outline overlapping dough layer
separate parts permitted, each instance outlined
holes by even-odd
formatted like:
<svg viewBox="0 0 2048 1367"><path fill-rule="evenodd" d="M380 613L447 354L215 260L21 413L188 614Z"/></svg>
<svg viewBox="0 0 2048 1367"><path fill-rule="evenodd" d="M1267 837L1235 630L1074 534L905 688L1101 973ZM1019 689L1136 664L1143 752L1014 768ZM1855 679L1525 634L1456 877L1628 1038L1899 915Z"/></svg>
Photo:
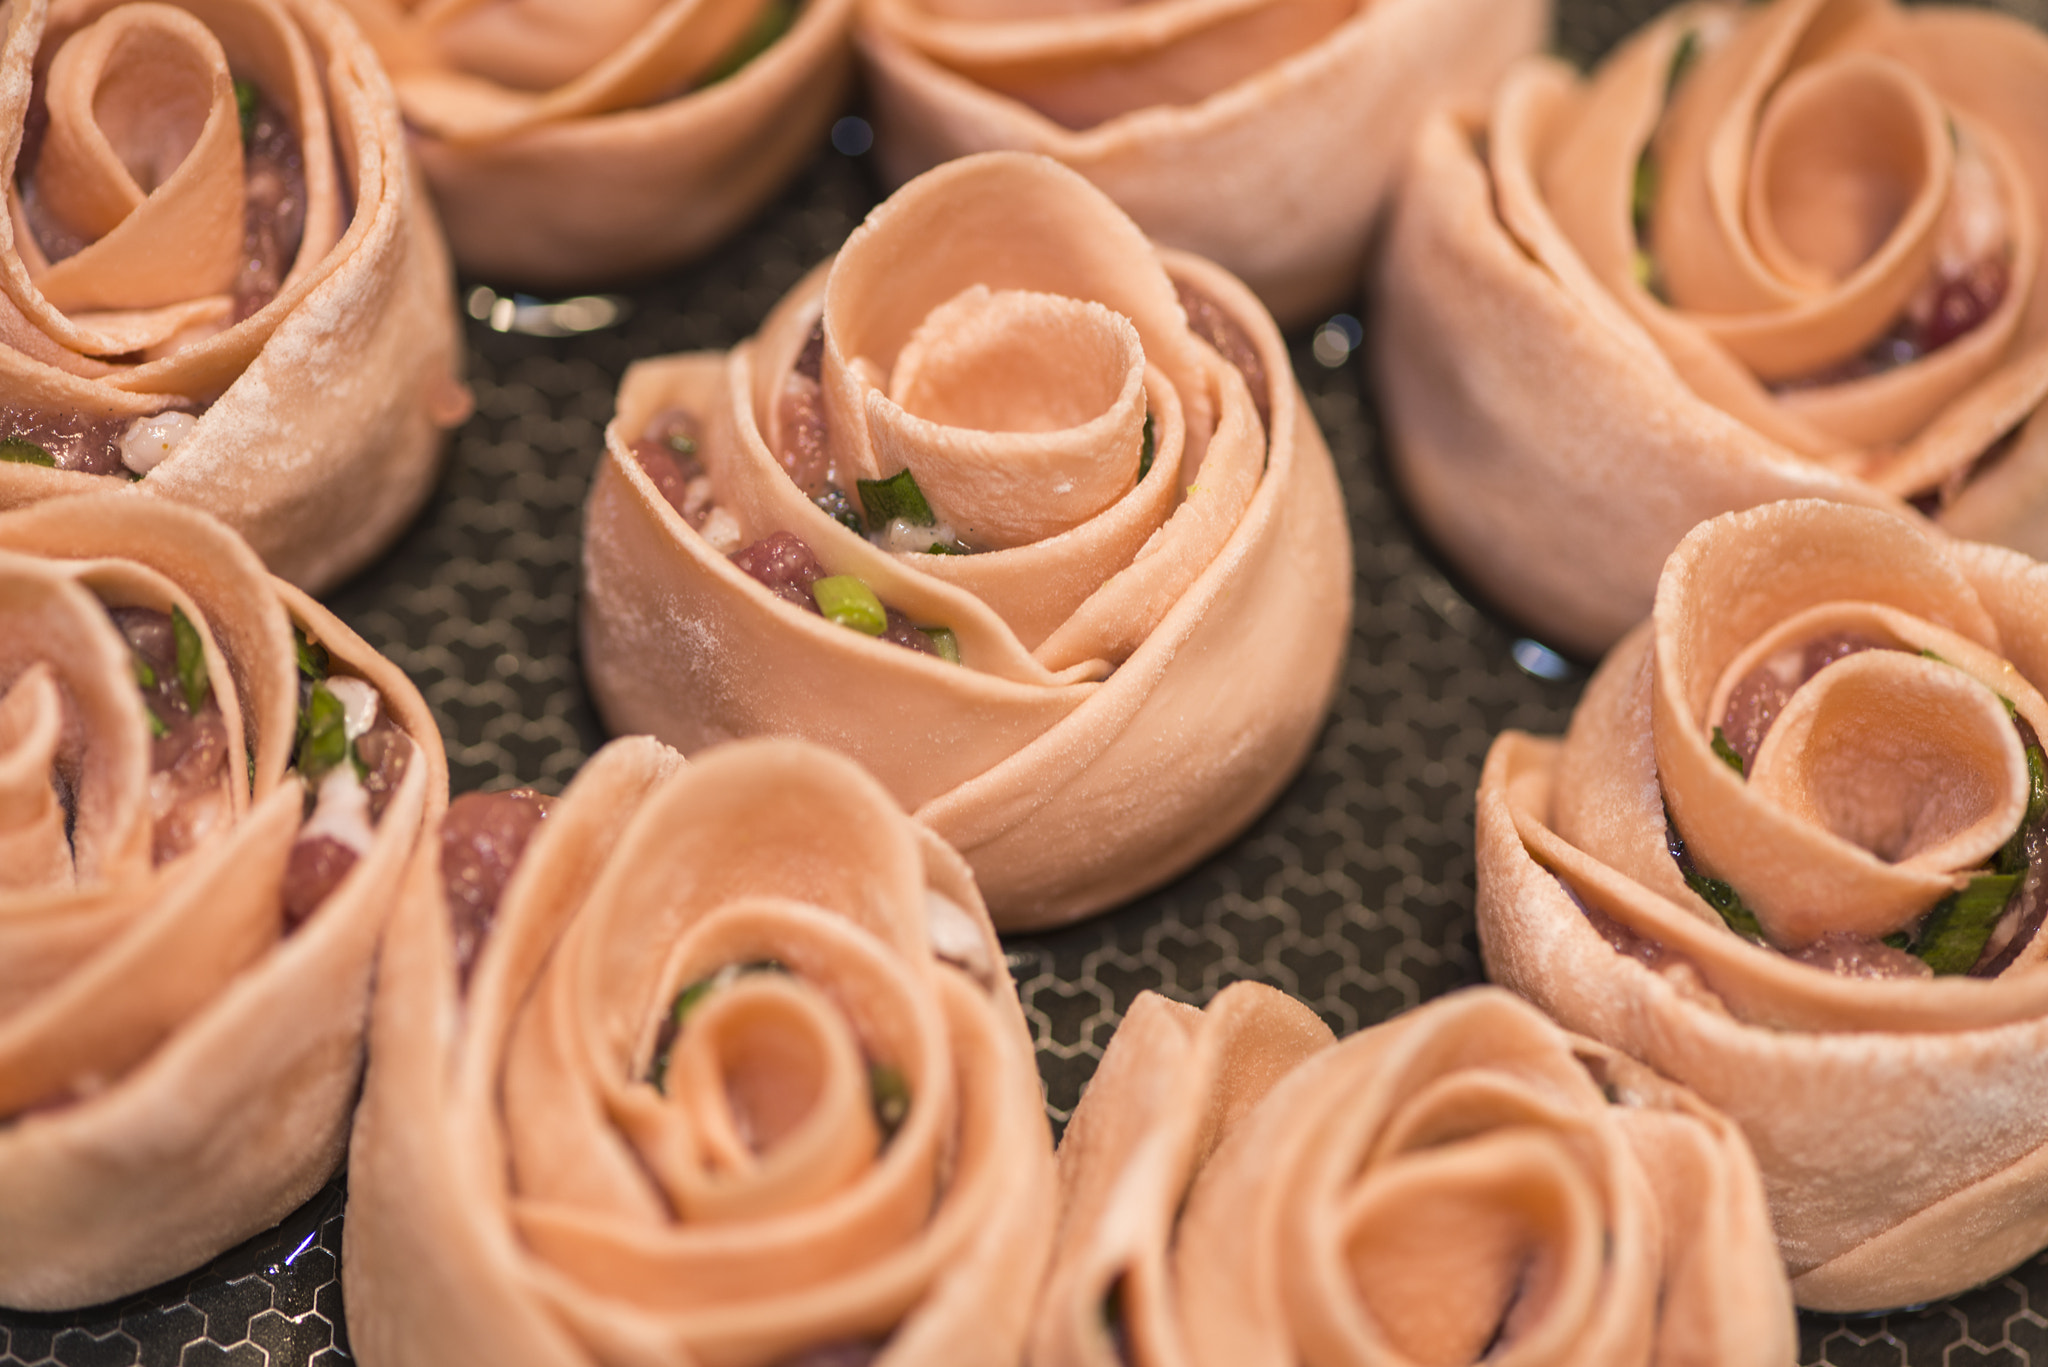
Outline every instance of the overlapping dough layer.
<svg viewBox="0 0 2048 1367"><path fill-rule="evenodd" d="M447 261L431 214L411 193L400 117L374 55L345 17L324 0L196 0L191 4L24 0L9 6L0 56L0 169L5 169L8 213L0 231L0 440L23 436L45 450L39 463L0 459L0 506L13 506L145 474L141 490L209 511L242 533L275 572L315 592L376 555L423 500L434 478L443 429L466 415ZM121 461L118 439L139 417L179 413L153 468Z"/></svg>
<svg viewBox="0 0 2048 1367"><path fill-rule="evenodd" d="M1768 6L1680 5L1643 30L1584 82L1552 60L1531 60L1509 74L1484 121L1437 117L1421 135L1379 271L1376 362L1399 477L1423 525L1485 592L1555 642L1589 654L1603 650L1645 614L1661 561L1698 520L1777 499L1815 496L1932 515L1946 530L2043 555L2048 539L2048 272L2042 269L2048 190L2048 38L2020 21L1977 9L1897 6L1886 0L1777 0Z"/></svg>
<svg viewBox="0 0 2048 1367"><path fill-rule="evenodd" d="M737 743L690 763L645 738L617 741L595 756L532 835L463 991L450 918L433 869L413 885L383 953L366 1096L354 1137L344 1271L353 1353L369 1367L479 1359L505 1365L687 1361L722 1367L811 1361L943 1364L1016 1362L1051 1236L1054 1173L1030 1037L967 866L847 760L789 740Z"/></svg>
<svg viewBox="0 0 2048 1367"><path fill-rule="evenodd" d="M364 26L388 67L458 262L466 273L549 290L616 282L673 265L726 237L781 187L818 148L825 128L846 100L851 71L851 0L609 0L596 6L561 0L342 0Z"/></svg>
<svg viewBox="0 0 2048 1367"><path fill-rule="evenodd" d="M879 151L888 175L900 181L956 156L1013 148L1050 155L1079 171L1113 198L1157 241L1212 259L1245 280L1284 324L1301 324L1351 295L1363 266L1371 222L1427 109L1482 100L1512 61L1538 50L1550 24L1546 0L1161 0L1126 6L1083 3L962 4L947 0L866 0L858 32L877 103Z"/></svg>
<svg viewBox="0 0 2048 1367"><path fill-rule="evenodd" d="M615 732L650 732L689 752L737 734L796 733L849 753L968 859L1001 927L1054 924L1110 905L1184 870L1244 826L1302 759L1334 689L1349 620L1350 548L1335 472L1270 319L1237 281L1197 258L1154 248L1098 190L1045 158L998 153L947 164L899 191L775 310L756 339L728 353L645 361L627 374L586 518L584 660L602 716ZM863 636L778 599L725 555L779 533L801 537L830 576L854 576L913 623L952 632L961 664ZM951 555L892 550L845 527L812 500L911 470L942 523L994 549ZM692 446L726 529L720 547L676 510L635 452L650 423L682 411L701 429ZM802 489L784 467L802 449L837 483Z"/></svg>
<svg viewBox="0 0 2048 1367"><path fill-rule="evenodd" d="M247 547L209 518L165 503L114 494L62 499L0 516L0 1304L37 1310L103 1302L193 1268L286 1215L328 1179L340 1161L359 1081L372 956L420 829L445 803L446 770L435 726L406 678L318 605L268 574ZM307 889L305 807L295 626L322 649L343 694L377 695L388 779L352 864L322 897ZM182 621L179 674L164 690L142 686L147 662L114 613L131 625ZM191 713L166 694L204 687ZM166 768L163 747L184 748Z"/></svg>
<svg viewBox="0 0 2048 1367"><path fill-rule="evenodd" d="M1776 1364L1794 1357L1794 1317L1750 1152L1734 1126L1692 1096L1601 1045L1566 1034L1511 995L1484 988L1453 995L1338 1043L1309 1008L1267 987L1238 983L1201 1012L1145 993L1123 1021L1061 1144L1062 1230L1032 1346L1032 1367L1201 1367L1248 1363L1445 1364L1499 1360L1535 1364Z"/></svg>
<svg viewBox="0 0 2048 1367"><path fill-rule="evenodd" d="M2035 681L2048 676L2048 570L2012 551L1945 540L1885 513L1803 500L1723 516L1699 528L1674 552L1659 586L1655 616L1614 650L1591 682L1563 742L1505 733L1490 753L1479 793L1479 926L1489 972L1576 1029L1632 1054L1730 1114L1755 1147L1799 1302L1833 1310L1871 1309L1947 1296L1984 1280L2048 1242L2048 1124L2038 1106L2048 1034L2048 945L2038 933L2041 870L2025 871L1998 931L1936 975L1900 949L1931 904L1968 885L2030 811L2023 724L2037 737L2045 708ZM1735 722L1734 694L1800 653L1823 665L1784 700L1743 778L1715 747L1714 728ZM1740 935L1704 898L1717 878L1748 906L1768 944ZM1695 879L1674 858L1670 832L1683 842Z"/></svg>

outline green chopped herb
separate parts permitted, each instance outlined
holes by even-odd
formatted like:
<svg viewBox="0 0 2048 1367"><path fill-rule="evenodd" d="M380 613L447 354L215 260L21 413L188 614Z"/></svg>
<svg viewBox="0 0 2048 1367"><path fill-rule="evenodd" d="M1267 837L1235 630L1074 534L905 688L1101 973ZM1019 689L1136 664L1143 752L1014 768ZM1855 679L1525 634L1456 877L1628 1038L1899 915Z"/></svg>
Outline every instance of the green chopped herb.
<svg viewBox="0 0 2048 1367"><path fill-rule="evenodd" d="M1681 37L1675 49L1668 69L1665 90L1665 98L1668 102L1679 84L1695 64L1700 54L1700 43L1698 31L1689 29Z"/></svg>
<svg viewBox="0 0 2048 1367"><path fill-rule="evenodd" d="M860 514L844 491L835 485L828 485L824 492L813 498L812 503L839 524L858 535L865 535L865 527Z"/></svg>
<svg viewBox="0 0 2048 1367"><path fill-rule="evenodd" d="M1929 913L1920 929L1918 941L1913 951L1939 975L1964 974L1977 962L2007 904L2022 882L2023 874L1987 874L1974 877L1966 887L1942 899Z"/></svg>
<svg viewBox="0 0 2048 1367"><path fill-rule="evenodd" d="M687 456L695 455L698 449L696 441L685 433L679 432L672 432L666 439L668 447L676 453Z"/></svg>
<svg viewBox="0 0 2048 1367"><path fill-rule="evenodd" d="M925 554L957 556L969 553L958 544L935 541L926 549Z"/></svg>
<svg viewBox="0 0 2048 1367"><path fill-rule="evenodd" d="M295 650L299 670L304 677L315 682L320 682L326 679L331 669L330 657L326 649L307 635L303 629L294 625Z"/></svg>
<svg viewBox="0 0 2048 1367"><path fill-rule="evenodd" d="M1758 919L1729 883L1709 877L1688 866L1682 869L1687 886L1719 914L1729 928L1745 938L1762 944L1764 938Z"/></svg>
<svg viewBox="0 0 2048 1367"><path fill-rule="evenodd" d="M715 973L688 985L678 992L657 1033L654 1050L644 1079L665 1095L666 1078L674 1044L689 1016L715 991L729 985L744 974L787 971L779 961L768 959L723 967Z"/></svg>
<svg viewBox="0 0 2048 1367"><path fill-rule="evenodd" d="M135 678L139 687L145 689L154 689L157 684L157 674L153 667L139 654L132 654L132 664Z"/></svg>
<svg viewBox="0 0 2048 1367"><path fill-rule="evenodd" d="M55 468L57 462L50 452L40 445L21 437L9 437L0 441L0 462L24 464Z"/></svg>
<svg viewBox="0 0 2048 1367"><path fill-rule="evenodd" d="M1152 415L1148 413L1144 424L1141 449L1141 454L1137 479L1142 482L1152 466L1155 454L1155 421Z"/></svg>
<svg viewBox="0 0 2048 1367"><path fill-rule="evenodd" d="M1713 729L1711 745L1714 753L1728 765L1738 776L1746 778L1746 766L1741 756L1727 739L1722 728L1717 726Z"/></svg>
<svg viewBox="0 0 2048 1367"><path fill-rule="evenodd" d="M880 636L888 629L886 610L871 588L856 576L838 575L821 578L810 584L812 595L823 615L834 622L870 636Z"/></svg>
<svg viewBox="0 0 2048 1367"><path fill-rule="evenodd" d="M2025 873L2029 863L2025 849L2025 837L2029 829L2038 823L2048 811L2048 756L2040 745L2027 745L2025 752L2029 784L2028 804L2021 821L1994 861L1995 870L2003 875Z"/></svg>
<svg viewBox="0 0 2048 1367"><path fill-rule="evenodd" d="M911 470L906 468L885 480L857 480L857 490L869 526L882 529L898 517L913 526L932 526L937 521Z"/></svg>
<svg viewBox="0 0 2048 1367"><path fill-rule="evenodd" d="M788 30L794 20L796 7L793 0L767 0L749 29L703 77L701 85L708 86L729 78L767 50Z"/></svg>
<svg viewBox="0 0 2048 1367"><path fill-rule="evenodd" d="M1910 951L1912 943L1911 937L1907 932L1899 931L1882 937L1881 942L1896 949Z"/></svg>
<svg viewBox="0 0 2048 1367"><path fill-rule="evenodd" d="M171 621L175 643L177 672L182 692L189 712L197 716L210 694L210 684L203 642L195 627L178 606L174 605L171 611Z"/></svg>
<svg viewBox="0 0 2048 1367"><path fill-rule="evenodd" d="M907 1117L912 1100L907 1081L900 1070L886 1063L871 1063L869 1069L871 1103L875 1119L885 1143L894 1137Z"/></svg>
<svg viewBox="0 0 2048 1367"><path fill-rule="evenodd" d="M1646 147L1637 160L1633 175L1631 191L1631 213L1638 241L1645 236L1654 206L1658 187L1658 177L1656 163L1650 150Z"/></svg>
<svg viewBox="0 0 2048 1367"><path fill-rule="evenodd" d="M339 699L322 683L315 683L299 720L299 745L295 764L302 779L314 784L349 757L351 749L345 730L345 710Z"/></svg>
<svg viewBox="0 0 2048 1367"><path fill-rule="evenodd" d="M248 144L253 137L259 98L259 92L253 83L238 79L232 83L239 116L241 137L244 144Z"/></svg>
<svg viewBox="0 0 2048 1367"><path fill-rule="evenodd" d="M962 663L956 633L950 628L941 626L920 628L932 642L938 655L950 663L957 664Z"/></svg>
<svg viewBox="0 0 2048 1367"><path fill-rule="evenodd" d="M1951 664L1941 655L1930 648L1922 648L1919 652L1920 657L1944 665Z"/></svg>
<svg viewBox="0 0 2048 1367"><path fill-rule="evenodd" d="M145 704L145 714L148 720L151 734L154 739L164 739L170 735L170 729L157 714L154 710Z"/></svg>

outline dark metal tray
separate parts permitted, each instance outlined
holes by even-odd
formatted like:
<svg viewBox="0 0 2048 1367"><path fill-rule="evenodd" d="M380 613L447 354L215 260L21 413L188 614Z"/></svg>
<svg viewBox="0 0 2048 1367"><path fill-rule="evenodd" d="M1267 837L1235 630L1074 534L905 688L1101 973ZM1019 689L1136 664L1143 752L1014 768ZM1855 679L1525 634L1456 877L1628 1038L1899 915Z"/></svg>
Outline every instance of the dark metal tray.
<svg viewBox="0 0 2048 1367"><path fill-rule="evenodd" d="M1504 726L1561 731L1585 674L1469 603L1417 542L1388 489L1370 395L1356 356L1340 355L1347 318L1292 338L1295 364L1344 479L1357 555L1356 616L1350 662L1334 711L1305 770L1247 835L1178 883L1121 910L1065 931L1010 940L1011 964L1036 1036L1052 1116L1063 1124L1126 1006L1147 987L1198 1004L1235 979L1261 980L1305 998L1344 1033L1481 978L1473 925L1472 796L1489 739ZM741 238L698 266L624 295L626 316L605 330L551 339L492 329L490 299L465 282L477 416L458 434L433 502L389 556L328 600L357 630L411 673L440 719L457 790L522 782L557 791L602 739L578 670L575 633L582 506L621 372L635 358L739 342L805 269L836 247L880 194L865 156L827 150ZM331 1367L348 1362L338 1277L345 1190L339 1178L292 1218L193 1274L114 1305L49 1316L0 1311L0 1367ZM1947 1303L1874 1317L1801 1316L1801 1363L1849 1367L2048 1363L2048 1258L2037 1257L1995 1283ZM1560 0L1560 49L1580 60L1603 51L1660 6L1653 0ZM2005 7L2042 23L2044 0L2012 0ZM859 149L858 126L844 125L839 144Z"/></svg>

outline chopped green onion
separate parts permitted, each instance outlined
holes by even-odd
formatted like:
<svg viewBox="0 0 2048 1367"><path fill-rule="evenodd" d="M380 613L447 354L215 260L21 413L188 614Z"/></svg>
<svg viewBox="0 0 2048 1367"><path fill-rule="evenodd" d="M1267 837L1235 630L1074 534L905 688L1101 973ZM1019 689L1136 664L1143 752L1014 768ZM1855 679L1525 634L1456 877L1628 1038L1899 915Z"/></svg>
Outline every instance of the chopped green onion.
<svg viewBox="0 0 2048 1367"><path fill-rule="evenodd" d="M820 578L811 584L811 592L820 610L826 618L869 636L880 636L888 629L886 610L871 588L856 576L839 575Z"/></svg>
<svg viewBox="0 0 2048 1367"><path fill-rule="evenodd" d="M1759 921L1730 884L1707 876L1688 866L1682 870L1688 887L1719 914L1728 927L1743 937L1759 943L1765 941Z"/></svg>
<svg viewBox="0 0 2048 1367"><path fill-rule="evenodd" d="M1713 729L1711 745L1714 753L1726 763L1739 776L1746 778L1746 767L1741 756L1727 739L1722 728L1717 726Z"/></svg>
<svg viewBox="0 0 2048 1367"><path fill-rule="evenodd" d="M870 1095L873 1113L885 1143L894 1137L907 1117L911 1102L911 1094L906 1080L900 1070L886 1063L874 1063L869 1066Z"/></svg>
<svg viewBox="0 0 2048 1367"><path fill-rule="evenodd" d="M153 667L139 654L132 654L133 670L138 686L144 689L154 689L157 684L157 674Z"/></svg>
<svg viewBox="0 0 2048 1367"><path fill-rule="evenodd" d="M2019 888L2023 874L1984 874L1972 878L1967 887L1938 901L1921 926L1918 943L1913 950L1938 975L1964 974L1976 963L2014 892Z"/></svg>
<svg viewBox="0 0 2048 1367"><path fill-rule="evenodd" d="M2029 784L2028 805L2020 823L1994 860L1996 871L2002 874L2024 873L2029 865L2024 846L2026 833L2048 813L2048 756L2039 745L2028 745L2025 751Z"/></svg>
<svg viewBox="0 0 2048 1367"><path fill-rule="evenodd" d="M171 617L176 653L176 667L183 695L189 712L196 716L209 697L210 684L203 642L195 627L178 606L172 605Z"/></svg>
<svg viewBox="0 0 2048 1367"><path fill-rule="evenodd" d="M324 681L331 669L330 657L326 649L307 635L303 629L294 625L295 651L299 670L304 677L315 682Z"/></svg>
<svg viewBox="0 0 2048 1367"><path fill-rule="evenodd" d="M920 628L931 641L938 655L950 663L957 664L962 663L956 633L950 628L941 626Z"/></svg>
<svg viewBox="0 0 2048 1367"><path fill-rule="evenodd" d="M145 712L149 725L152 737L156 739L164 739L170 735L170 729L151 707L145 704Z"/></svg>
<svg viewBox="0 0 2048 1367"><path fill-rule="evenodd" d="M337 697L322 683L315 683L299 721L299 745L295 764L302 779L314 784L349 757L350 749L345 727L345 709Z"/></svg>
<svg viewBox="0 0 2048 1367"><path fill-rule="evenodd" d="M751 27L725 55L703 76L702 85L707 86L723 81L735 74L773 45L790 28L795 16L794 0L767 0Z"/></svg>
<svg viewBox="0 0 2048 1367"><path fill-rule="evenodd" d="M1152 466L1155 454L1155 424L1153 416L1147 413L1142 435L1141 456L1138 471L1138 480L1142 482Z"/></svg>
<svg viewBox="0 0 2048 1367"><path fill-rule="evenodd" d="M883 528L898 517L913 526L932 526L937 521L911 470L906 468L885 480L857 480L857 490L870 527Z"/></svg>
<svg viewBox="0 0 2048 1367"><path fill-rule="evenodd" d="M690 1015L715 991L729 985L743 975L764 972L787 972L786 968L777 960L767 959L723 967L713 974L690 984L679 991L657 1033L654 1050L644 1079L665 1095L666 1077L674 1043Z"/></svg>
<svg viewBox="0 0 2048 1367"><path fill-rule="evenodd" d="M0 462L26 464L47 467L55 467L57 463L49 451L40 445L21 437L9 437L0 441Z"/></svg>
<svg viewBox="0 0 2048 1367"><path fill-rule="evenodd" d="M259 98L259 92L253 83L238 79L233 82L234 93L238 111L242 141L245 145L250 142L253 136Z"/></svg>
<svg viewBox="0 0 2048 1367"><path fill-rule="evenodd" d="M1930 648L1922 648L1919 652L1920 657L1944 665L1951 664L1941 655Z"/></svg>
<svg viewBox="0 0 2048 1367"><path fill-rule="evenodd" d="M1675 48L1667 74L1665 97L1667 103L1681 81L1696 62L1701 52L1698 30L1687 30Z"/></svg>
<svg viewBox="0 0 2048 1367"><path fill-rule="evenodd" d="M1656 163L1647 145L1636 162L1631 187L1631 215L1639 241L1647 230L1656 199L1658 187L1658 176Z"/></svg>

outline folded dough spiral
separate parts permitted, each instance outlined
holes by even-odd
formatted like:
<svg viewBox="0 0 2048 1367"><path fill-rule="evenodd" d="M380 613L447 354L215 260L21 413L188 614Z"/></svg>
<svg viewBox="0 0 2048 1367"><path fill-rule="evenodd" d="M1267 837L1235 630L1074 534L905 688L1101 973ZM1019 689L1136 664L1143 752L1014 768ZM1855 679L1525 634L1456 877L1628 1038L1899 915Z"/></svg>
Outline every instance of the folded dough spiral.
<svg viewBox="0 0 2048 1367"><path fill-rule="evenodd" d="M345 0L386 62L458 262L465 273L546 290L617 282L668 267L714 245L756 212L819 148L825 128L846 101L851 72L851 0L609 0L595 5L567 0Z"/></svg>
<svg viewBox="0 0 2048 1367"><path fill-rule="evenodd" d="M970 861L1000 927L1068 921L1160 883L1220 845L1266 804L1305 754L1335 686L1349 621L1350 545L1334 470L1271 321L1238 282L1199 259L1153 247L1101 193L1055 162L1013 153L952 162L897 192L735 351L646 361L628 372L586 515L584 661L603 718L615 732L650 732L689 752L736 734L795 733L851 754ZM828 619L816 595L838 590Z"/></svg>
<svg viewBox="0 0 2048 1367"><path fill-rule="evenodd" d="M2048 898L2048 760L2040 744L2048 712L2037 682L2048 677L2048 569L2012 551L1948 540L1883 512L1801 500L1718 517L1680 543L1659 583L1656 612L1600 666L1561 742L1507 732L1490 752L1478 796L1480 937L1490 975L1533 999L1566 1026L1632 1054L1731 1115L1756 1149L1798 1300L1823 1310L1875 1309L1950 1295L1985 1280L2048 1242L2048 1124L2038 1103L2048 1031L2048 941L2038 933Z"/></svg>
<svg viewBox="0 0 2048 1367"><path fill-rule="evenodd" d="M1698 520L1782 498L1821 497L1927 515L1955 534L2048 554L2048 272L2042 269L2048 168L2048 36L2012 17L1958 7L1896 5L1887 0L1776 0L1769 5L1684 4L1657 18L1583 81L1553 60L1531 60L1510 72L1484 120L1437 117L1419 139L1377 274L1376 362L1398 476L1424 527L1481 589L1557 643L1588 654L1602 651L1645 614L1661 561Z"/></svg>
<svg viewBox="0 0 2048 1367"><path fill-rule="evenodd" d="M643 737L607 745L542 818L513 819L472 843L444 839L440 866L420 869L383 952L365 1098L353 1140L344 1275L352 1351L368 1367L481 1360L507 1366L665 1361L736 1367L782 1363L1015 1364L1052 1231L1052 1159L1029 1033L967 867L846 759L791 741L726 746L691 764ZM488 863L503 900L475 897L474 873Z"/></svg>
<svg viewBox="0 0 2048 1367"><path fill-rule="evenodd" d="M1043 153L1073 167L1106 192L1155 240L1209 258L1244 279L1286 326L1316 318L1355 293L1376 213L1426 112L1439 101L1459 105L1481 101L1512 62L1539 49L1550 25L1548 0L1161 0L1124 6L1073 1L975 5L941 0L865 0L856 28L877 105L878 151L888 176L899 182L953 157L1001 148Z"/></svg>
<svg viewBox="0 0 2048 1367"><path fill-rule="evenodd" d="M1204 1012L1145 993L1123 1020L1061 1144L1063 1223L1030 1357L1033 1367L1206 1367L1214 1365L1519 1363L1743 1367L1790 1362L1795 1354L1794 1318L1751 1155L1736 1128L1695 1098L1600 1044L1568 1035L1511 995L1485 987L1438 1000L1338 1043L1305 1004L1248 982L1225 989Z"/></svg>
<svg viewBox="0 0 2048 1367"><path fill-rule="evenodd" d="M411 189L403 130L388 84L360 33L326 0L205 0L201 3L18 0L7 8L0 52L0 154L8 205L0 244L0 508L134 479L144 492L205 509L242 534L275 572L314 592L336 583L381 551L424 500L437 470L443 430L468 414L447 261L432 214Z"/></svg>
<svg viewBox="0 0 2048 1367"><path fill-rule="evenodd" d="M42 1310L106 1301L193 1268L283 1217L328 1179L340 1161L359 1081L372 959L420 831L445 803L446 767L432 718L404 676L311 600L266 573L251 551L212 519L171 504L114 494L60 499L0 516L0 1305Z"/></svg>

